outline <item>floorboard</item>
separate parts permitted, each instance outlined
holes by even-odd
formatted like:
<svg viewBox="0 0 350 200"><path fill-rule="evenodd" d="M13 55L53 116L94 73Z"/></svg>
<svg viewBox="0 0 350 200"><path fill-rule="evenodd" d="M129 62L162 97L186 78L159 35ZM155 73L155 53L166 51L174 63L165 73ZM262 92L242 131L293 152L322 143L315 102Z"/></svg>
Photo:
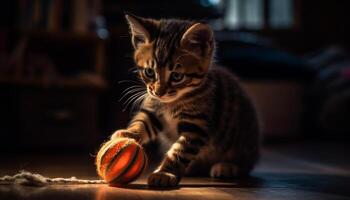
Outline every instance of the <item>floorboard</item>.
<svg viewBox="0 0 350 200"><path fill-rule="evenodd" d="M341 200L350 199L350 162L347 156L350 151L347 145L297 144L268 147L264 148L262 159L250 178L243 180L232 180L224 181L207 178L184 178L179 187L166 190L157 190L148 188L146 182L146 175L124 188L110 187L104 184L92 185L58 185L43 187L35 187L8 185L0 185L0 200L10 199L47 200L64 199L62 200L79 199L110 200L121 199L125 200L132 199L142 200L146 199L155 200L162 199L171 200L175 199L208 200L224 200L228 199L241 200L281 200L290 200L294 199L301 200ZM19 170L24 169L52 177L65 177L76 176L80 178L97 179L93 164L94 157L87 155L37 155L3 156L0 165L0 175L13 174Z"/></svg>

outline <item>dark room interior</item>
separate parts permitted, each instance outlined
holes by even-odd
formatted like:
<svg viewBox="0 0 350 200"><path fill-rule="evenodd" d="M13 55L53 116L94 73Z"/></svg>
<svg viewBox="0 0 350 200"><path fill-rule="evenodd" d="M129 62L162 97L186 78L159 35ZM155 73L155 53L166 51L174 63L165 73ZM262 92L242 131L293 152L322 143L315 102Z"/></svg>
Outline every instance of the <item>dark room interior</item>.
<svg viewBox="0 0 350 200"><path fill-rule="evenodd" d="M179 0L175 1L155 0L5 0L0 2L0 154L0 199L129 199L238 199L247 200L266 199L270 200L279 199L331 200L350 199L350 51L350 1L310 0ZM175 188L153 188L147 185L147 177L157 166L165 152L159 153L157 141L144 146L148 160L148 167L136 181L120 186L103 183L63 183L41 185L23 184L19 181L9 181L5 176L13 176L23 170L52 178L60 177L65 178L75 177L86 180L100 180L96 171L95 160L101 146L116 130L125 129L138 108L132 102L139 99L128 92L135 83L140 83L135 74L134 48L131 38L133 27L129 26L126 14L155 19L167 19L174 18L208 23L213 31L215 40L215 64L225 68L239 77L239 82L254 104L261 127L261 156L250 176L242 178L219 179L208 176L190 177L185 176Z"/></svg>

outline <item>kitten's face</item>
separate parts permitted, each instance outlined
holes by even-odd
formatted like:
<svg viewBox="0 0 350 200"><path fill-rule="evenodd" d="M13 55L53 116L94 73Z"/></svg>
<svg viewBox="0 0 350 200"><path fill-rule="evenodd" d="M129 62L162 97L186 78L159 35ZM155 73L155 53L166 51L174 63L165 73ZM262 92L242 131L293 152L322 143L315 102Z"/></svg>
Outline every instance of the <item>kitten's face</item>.
<svg viewBox="0 0 350 200"><path fill-rule="evenodd" d="M207 73L197 66L201 66L201 61L196 57L180 49L176 49L176 53L172 57L172 58L162 65L158 63L156 58L152 55L152 51L154 44L141 45L136 52L136 63L139 68L139 75L146 85L148 93L153 97L158 99L163 102L171 102L176 100L184 94L189 92L199 85Z"/></svg>
<svg viewBox="0 0 350 200"><path fill-rule="evenodd" d="M134 58L136 64L139 70L139 75L146 85L148 94L153 97L164 103L168 103L176 101L183 95L191 91L200 85L204 78L211 63L213 51L213 34L209 26L205 24L176 20L162 20L158 21L131 16L126 16L131 28L133 45L135 49Z"/></svg>

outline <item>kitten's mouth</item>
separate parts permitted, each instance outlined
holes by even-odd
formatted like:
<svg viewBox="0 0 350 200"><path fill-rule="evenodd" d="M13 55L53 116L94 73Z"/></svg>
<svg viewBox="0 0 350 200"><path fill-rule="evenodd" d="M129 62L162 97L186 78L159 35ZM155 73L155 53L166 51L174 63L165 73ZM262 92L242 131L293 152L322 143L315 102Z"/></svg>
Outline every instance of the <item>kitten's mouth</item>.
<svg viewBox="0 0 350 200"><path fill-rule="evenodd" d="M177 94L175 93L171 93L173 94L168 94L160 97L153 94L151 94L152 97L158 100L163 103L169 103L173 102L177 100Z"/></svg>

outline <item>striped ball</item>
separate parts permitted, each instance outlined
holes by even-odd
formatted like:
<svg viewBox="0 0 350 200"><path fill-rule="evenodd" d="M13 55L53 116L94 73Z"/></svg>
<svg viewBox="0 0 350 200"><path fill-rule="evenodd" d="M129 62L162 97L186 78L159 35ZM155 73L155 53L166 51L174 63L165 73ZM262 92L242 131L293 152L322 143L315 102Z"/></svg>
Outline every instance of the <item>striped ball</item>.
<svg viewBox="0 0 350 200"><path fill-rule="evenodd" d="M146 167L147 163L147 158L145 153L143 149L135 140L127 138L119 138L117 139L111 140L103 144L97 155L96 161L97 172L101 178L103 178L108 184L117 186L120 185L124 185L134 180L139 177Z"/></svg>

